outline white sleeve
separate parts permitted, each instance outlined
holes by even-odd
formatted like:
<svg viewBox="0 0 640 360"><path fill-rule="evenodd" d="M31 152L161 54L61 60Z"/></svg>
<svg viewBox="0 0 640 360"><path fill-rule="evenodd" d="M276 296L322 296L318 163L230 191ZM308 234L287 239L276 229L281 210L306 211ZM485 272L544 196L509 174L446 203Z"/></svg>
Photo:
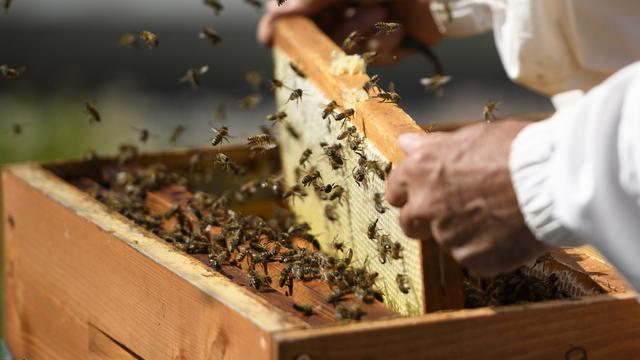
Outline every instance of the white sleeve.
<svg viewBox="0 0 640 360"><path fill-rule="evenodd" d="M597 247L627 278L636 289L640 289L640 174L640 61L619 71L599 86L595 87L576 103L559 111L550 119L527 126L514 140L511 150L510 166L514 187L527 224L538 238L554 245L576 245L580 243L589 243Z"/></svg>

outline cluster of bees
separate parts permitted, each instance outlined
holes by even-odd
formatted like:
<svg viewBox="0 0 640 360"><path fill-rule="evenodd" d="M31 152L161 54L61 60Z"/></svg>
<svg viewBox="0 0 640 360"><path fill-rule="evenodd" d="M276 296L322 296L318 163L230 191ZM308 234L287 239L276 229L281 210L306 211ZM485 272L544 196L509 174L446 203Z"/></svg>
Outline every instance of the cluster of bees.
<svg viewBox="0 0 640 360"><path fill-rule="evenodd" d="M344 306L340 304L343 300L356 299L364 303L382 302L385 298L376 285L377 273L368 271L366 263L359 267L353 261L353 250L341 248L342 256L333 256L320 251L320 245L307 223L296 221L293 214L284 210L272 218L265 220L257 216L244 214L230 210L229 204L232 199L227 194L216 196L202 192L193 192L186 205L176 205L164 213L153 215L145 203L148 192L161 190L170 185L179 185L189 190L190 184L187 178L160 165L138 167L134 164L137 154L137 148L123 145L118 156L119 164L118 171L105 181L109 187L98 186L88 191L92 196L183 251L192 254L207 254L211 269L224 273L224 266L234 266L246 270L249 285L258 291L277 286L284 289L285 294L293 296L296 282L323 281L333 290L325 300L335 306L335 315L338 320L354 319L359 320L365 313L357 306ZM258 189L246 190L255 187L283 197L283 177L271 177L246 183L236 194L241 193L246 197L252 196ZM306 316L314 315L317 308L308 304L293 304L294 309ZM280 268L278 278L272 278L269 269Z"/></svg>

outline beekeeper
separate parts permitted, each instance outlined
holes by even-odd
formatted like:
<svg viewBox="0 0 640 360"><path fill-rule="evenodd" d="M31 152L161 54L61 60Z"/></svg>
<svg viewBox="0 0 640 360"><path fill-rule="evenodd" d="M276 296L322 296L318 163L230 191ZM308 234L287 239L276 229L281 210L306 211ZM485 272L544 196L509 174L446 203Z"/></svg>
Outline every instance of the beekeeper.
<svg viewBox="0 0 640 360"><path fill-rule="evenodd" d="M273 18L293 14L311 15L329 35L340 41L354 29L365 35L373 33L373 24L379 21L396 21L402 24L400 30L387 36L371 37L365 45L385 58L399 58L407 54L399 47L404 36L408 35L429 45L447 37L468 36L493 29L496 45L506 72L513 81L551 97L557 111L548 119L535 123L511 119L473 125L451 133L406 134L397 139L407 157L391 172L385 197L390 204L400 208L400 223L407 236L420 239L432 237L460 263L479 275L491 275L511 270L539 256L550 246L593 244L621 271L636 289L640 287L640 101L640 0L464 0L450 1L402 0L356 6L351 2L335 0L288 0L283 6L272 4L258 26L258 41L268 45L271 40Z"/></svg>

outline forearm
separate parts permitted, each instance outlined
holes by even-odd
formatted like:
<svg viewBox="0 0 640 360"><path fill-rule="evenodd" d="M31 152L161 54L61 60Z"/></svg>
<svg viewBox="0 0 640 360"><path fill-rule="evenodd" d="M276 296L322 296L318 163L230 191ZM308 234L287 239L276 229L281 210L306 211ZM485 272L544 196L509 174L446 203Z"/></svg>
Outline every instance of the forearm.
<svg viewBox="0 0 640 360"><path fill-rule="evenodd" d="M518 136L512 145L510 166L517 197L527 223L537 237L554 245L575 245L583 242L595 245L623 272L636 287L640 286L640 270L636 265L640 249L640 242L637 237L640 232L640 206L638 200L640 189L640 62L620 71L590 92L573 106L561 110L550 119L527 127Z"/></svg>

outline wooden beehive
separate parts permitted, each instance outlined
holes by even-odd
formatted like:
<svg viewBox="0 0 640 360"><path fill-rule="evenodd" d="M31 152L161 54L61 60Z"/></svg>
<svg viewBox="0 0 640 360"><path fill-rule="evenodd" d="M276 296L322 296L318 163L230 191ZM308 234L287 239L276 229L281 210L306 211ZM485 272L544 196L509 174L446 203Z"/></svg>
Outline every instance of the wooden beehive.
<svg viewBox="0 0 640 360"><path fill-rule="evenodd" d="M182 253L156 236L102 205L82 190L84 180L95 178L114 163L113 158L96 161L75 161L47 164L24 164L7 167L2 170L5 307L4 335L15 358L131 358L326 359L531 358L631 358L640 353L640 310L635 295L611 266L576 249L558 249L543 263L530 267L529 272L555 273L578 299L480 309L431 312L435 309L462 307L449 301L438 272L445 268L449 277L457 271L454 263L432 266L441 256L428 256L430 244L420 250L425 297L420 306L432 313L403 317L377 304L366 309L369 314L361 322L341 323L334 320L326 303L317 316L305 318L291 309L293 301L323 304L328 290L315 283L306 284L290 298L280 291L256 291L248 287L245 273L225 267L226 275L211 271L201 259ZM276 56L285 56L308 74L308 81L326 97L341 100L340 83L322 71L333 45L308 21L298 17L278 23ZM401 157L392 143L400 132L421 130L399 109L368 102L357 104L356 126L360 120L383 157L397 162ZM210 161L211 151L190 150L143 155L138 161L144 165L160 161L173 169L187 169L192 153L199 152ZM234 159L244 162L253 174L279 171L274 156L257 160L240 147L223 150ZM185 195L171 188L151 194L152 206L164 207L181 202ZM251 203L244 211L269 213L273 204L266 200ZM300 52L292 45L309 42L322 51ZM218 192L228 183L214 183L209 191ZM457 286L455 277L444 282L445 286ZM344 79L359 87L363 79ZM383 114L388 121L375 121L375 114ZM405 126L393 127L398 118Z"/></svg>

